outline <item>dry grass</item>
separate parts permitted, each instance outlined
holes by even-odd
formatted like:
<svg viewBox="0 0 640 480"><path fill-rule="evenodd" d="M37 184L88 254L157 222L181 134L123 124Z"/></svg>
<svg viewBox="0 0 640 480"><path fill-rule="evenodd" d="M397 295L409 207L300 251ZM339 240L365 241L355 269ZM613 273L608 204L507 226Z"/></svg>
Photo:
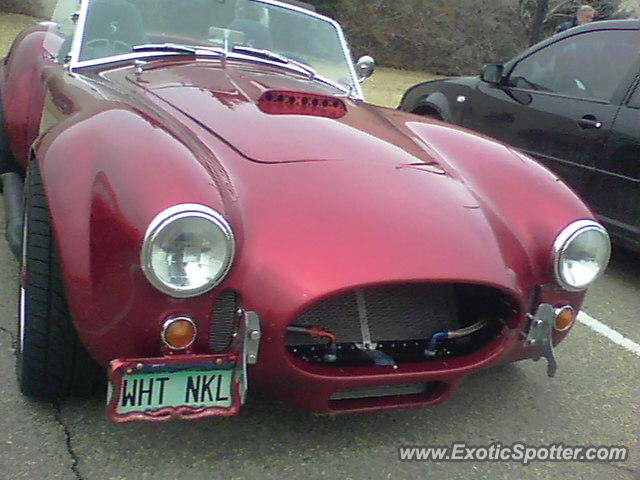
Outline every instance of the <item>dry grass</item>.
<svg viewBox="0 0 640 480"><path fill-rule="evenodd" d="M378 67L372 77L366 80L363 86L365 97L369 103L395 108L397 107L405 91L415 84L442 77L423 72L407 71L389 68Z"/></svg>
<svg viewBox="0 0 640 480"><path fill-rule="evenodd" d="M0 57L5 56L13 40L18 33L29 26L33 25L37 20L30 16L0 12Z"/></svg>
<svg viewBox="0 0 640 480"><path fill-rule="evenodd" d="M406 71L388 68L378 67L374 75L364 83L363 88L368 102L393 108L397 107L404 92L411 86L438 77L427 73ZM0 12L0 58L6 54L15 36L22 30L37 21L32 17L23 15Z"/></svg>

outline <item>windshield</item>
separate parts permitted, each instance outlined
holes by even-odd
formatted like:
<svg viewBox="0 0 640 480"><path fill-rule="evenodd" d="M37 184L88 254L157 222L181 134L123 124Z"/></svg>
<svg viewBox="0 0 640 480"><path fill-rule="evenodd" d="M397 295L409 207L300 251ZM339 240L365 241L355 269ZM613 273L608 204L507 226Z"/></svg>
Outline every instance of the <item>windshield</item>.
<svg viewBox="0 0 640 480"><path fill-rule="evenodd" d="M86 15L82 15L80 26L83 30L78 56L79 63L142 52L151 52L155 50L176 53L181 51L174 46L217 47L208 49L209 54L222 49L227 52L253 56L285 64L287 59L307 65L320 76L348 87L354 84L351 62L341 31L334 22L308 11L276 5L259 0L89 0ZM267 51L278 55L267 55ZM149 45L143 49L139 49L143 45ZM262 54L256 50L266 50Z"/></svg>

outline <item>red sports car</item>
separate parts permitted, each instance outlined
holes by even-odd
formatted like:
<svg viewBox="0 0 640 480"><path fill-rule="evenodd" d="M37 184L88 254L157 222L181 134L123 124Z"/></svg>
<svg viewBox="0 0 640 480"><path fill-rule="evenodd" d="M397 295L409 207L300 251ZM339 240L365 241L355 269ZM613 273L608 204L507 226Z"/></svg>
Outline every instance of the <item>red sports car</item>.
<svg viewBox="0 0 640 480"><path fill-rule="evenodd" d="M608 235L577 196L553 174L517 150L453 126L365 103L359 84L373 68L368 56L354 65L339 25L303 6L267 0L60 0L52 19L18 35L0 73L3 108L2 167L8 242L21 261L17 378L24 395L47 398L86 393L109 384L109 415L117 422L235 415L245 400L248 385L259 387L294 405L317 412L359 412L434 404L445 400L464 377L484 367L521 359L546 357L549 375L556 371L552 348L568 334L588 287L606 267L610 250Z"/></svg>

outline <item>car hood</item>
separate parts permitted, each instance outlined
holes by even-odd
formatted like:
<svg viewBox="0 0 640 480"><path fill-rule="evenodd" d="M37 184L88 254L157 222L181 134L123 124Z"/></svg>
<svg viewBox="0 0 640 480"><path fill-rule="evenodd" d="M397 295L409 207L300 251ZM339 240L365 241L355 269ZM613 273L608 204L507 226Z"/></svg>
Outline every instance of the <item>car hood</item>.
<svg viewBox="0 0 640 480"><path fill-rule="evenodd" d="M147 70L141 74L127 76L129 80L180 111L223 140L251 160L263 163L336 160L352 155L367 155L393 148L398 150L397 155L408 152L418 156L424 153L418 145L392 125L378 109L360 101L351 100L335 89L310 79L273 69L243 67L235 68L211 65L188 64ZM339 120L319 116L297 115L276 115L264 113L258 106L258 101L264 92L273 90L339 96L347 105L347 114ZM407 157L406 162L413 161Z"/></svg>
<svg viewBox="0 0 640 480"><path fill-rule="evenodd" d="M223 200L222 211L230 220L239 241L240 254L231 276L258 291L267 284L314 299L322 293L355 285L411 281L478 283L496 286L521 296L531 288L533 264L541 267L541 276L547 277L548 253L556 233L556 225L585 212L574 196L551 175L519 157L506 146L437 122L426 122L406 113L343 98L349 112L339 120L299 115L269 115L261 111L256 102L266 90L302 91L319 94L337 94L335 90L304 78L261 69L211 67L190 64L152 69L125 77L143 89L148 100L175 116L175 109L188 118L175 117L182 122L193 121L228 146L229 152L212 142L216 154L199 158L209 172L224 172L224 178L211 174ZM168 205L182 202L210 204L208 200L195 198L191 190L166 186ZM529 220L530 203L549 209L553 216L534 223ZM522 196L524 186L518 179L534 181L540 188Z"/></svg>
<svg viewBox="0 0 640 480"><path fill-rule="evenodd" d="M461 179L453 166L411 129L404 113L344 98L348 112L340 120L304 115L270 115L261 111L257 103L261 95L268 90L298 91L319 94L336 94L334 90L319 83L273 71L191 66L147 72L139 77L140 85L162 102L177 109L225 142L250 162L229 163L238 201L232 203L228 214L236 219L234 227L242 239L242 261L236 265L236 274L247 281L254 279L263 286L268 278L279 278L278 284L287 291L303 292L311 298L336 288L392 281L449 281L492 284L513 291L521 289L493 229L492 222L473 193ZM291 265L296 265L295 274L285 279L282 272L291 272Z"/></svg>

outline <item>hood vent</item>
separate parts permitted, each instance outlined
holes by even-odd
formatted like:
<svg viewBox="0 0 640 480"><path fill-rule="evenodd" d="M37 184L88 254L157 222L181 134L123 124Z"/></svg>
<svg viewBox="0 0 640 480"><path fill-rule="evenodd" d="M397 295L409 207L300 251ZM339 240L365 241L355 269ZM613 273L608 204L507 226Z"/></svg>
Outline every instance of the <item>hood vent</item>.
<svg viewBox="0 0 640 480"><path fill-rule="evenodd" d="M281 114L306 115L324 117L335 119L343 117L347 112L346 104L341 99L329 96L306 93L286 91L267 91L262 95L258 101L259 108L265 113L274 115Z"/></svg>

